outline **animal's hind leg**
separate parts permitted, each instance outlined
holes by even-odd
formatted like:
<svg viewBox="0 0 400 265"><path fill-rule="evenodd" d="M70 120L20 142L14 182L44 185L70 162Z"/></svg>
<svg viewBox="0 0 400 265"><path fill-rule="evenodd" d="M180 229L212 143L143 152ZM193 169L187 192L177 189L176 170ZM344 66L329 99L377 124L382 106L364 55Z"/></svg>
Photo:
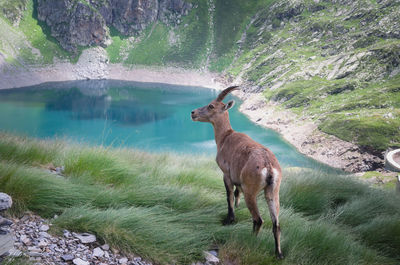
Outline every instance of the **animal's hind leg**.
<svg viewBox="0 0 400 265"><path fill-rule="evenodd" d="M224 182L227 194L228 211L228 215L226 219L225 221L224 219L224 224L230 224L234 222L235 218L233 207L234 199L233 189L233 185L229 177L230 176L224 175Z"/></svg>
<svg viewBox="0 0 400 265"><path fill-rule="evenodd" d="M275 253L277 257L277 258L282 259L283 257L280 244L280 236L281 230L280 232L279 215L279 193L272 194L271 189L273 188L271 187L266 187L265 190L265 197L268 205L271 218L273 226L273 231L275 242Z"/></svg>
<svg viewBox="0 0 400 265"><path fill-rule="evenodd" d="M257 196L256 192L250 193L251 192L247 193L244 190L244 196L246 204L252 216L253 222L253 232L257 235L262 227L263 221L260 215L257 205L256 194Z"/></svg>
<svg viewBox="0 0 400 265"><path fill-rule="evenodd" d="M236 186L235 193L234 191L235 201L235 207L238 207L240 202L240 196L241 192L240 187Z"/></svg>

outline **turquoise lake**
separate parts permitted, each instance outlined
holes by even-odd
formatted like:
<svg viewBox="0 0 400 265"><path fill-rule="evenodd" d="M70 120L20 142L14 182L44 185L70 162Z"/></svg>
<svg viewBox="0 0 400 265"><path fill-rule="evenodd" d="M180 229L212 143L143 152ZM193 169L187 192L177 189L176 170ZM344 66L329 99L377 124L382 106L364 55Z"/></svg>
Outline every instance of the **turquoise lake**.
<svg viewBox="0 0 400 265"><path fill-rule="evenodd" d="M167 152L216 155L216 148L212 126L207 123L193 122L190 117L191 110L205 105L217 96L218 92L207 88L170 85L153 83L143 83L112 80L91 81L79 81L48 83L35 86L5 90L0 90L0 130L21 135L26 135L41 138L57 138L76 142L97 145L121 147L129 147L154 152ZM286 142L275 132L261 127L253 123L244 115L238 111L239 100L235 99L237 103L230 111L231 124L234 130L244 132L273 151L282 165L287 166L322 168L331 169L301 154L291 145ZM229 96L225 102L233 97Z"/></svg>

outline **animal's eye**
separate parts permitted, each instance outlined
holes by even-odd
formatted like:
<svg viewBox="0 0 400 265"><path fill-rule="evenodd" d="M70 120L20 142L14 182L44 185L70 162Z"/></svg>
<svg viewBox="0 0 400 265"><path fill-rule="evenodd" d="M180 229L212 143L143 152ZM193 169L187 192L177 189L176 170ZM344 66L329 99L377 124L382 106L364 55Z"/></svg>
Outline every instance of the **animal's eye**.
<svg viewBox="0 0 400 265"><path fill-rule="evenodd" d="M214 109L214 105L211 104L207 107L210 109Z"/></svg>

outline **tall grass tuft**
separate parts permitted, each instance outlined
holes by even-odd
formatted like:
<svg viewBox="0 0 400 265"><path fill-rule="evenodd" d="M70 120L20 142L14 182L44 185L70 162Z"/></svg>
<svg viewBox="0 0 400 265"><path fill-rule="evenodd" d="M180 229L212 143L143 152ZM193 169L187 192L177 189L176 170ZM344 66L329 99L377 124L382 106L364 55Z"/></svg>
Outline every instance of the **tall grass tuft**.
<svg viewBox="0 0 400 265"><path fill-rule="evenodd" d="M202 252L209 249L218 248L223 262L237 264L277 264L274 254L274 243L270 218L263 196L259 196L258 204L265 222L263 231L256 238L251 232L252 224L249 212L243 202L236 210L237 223L223 227L222 222L227 213L225 192L221 174L213 158L170 154L150 154L129 149L80 146L59 141L43 141L0 134L0 191L7 192L13 197L14 203L11 214L19 215L28 210L50 219L57 213L58 218L52 220L55 234L63 229L95 233L101 241L125 252L133 252L161 264L186 264L203 259ZM281 208L282 246L285 257L281 264L398 264L400 260L398 252L400 248L400 215L399 196L390 192L370 187L347 175L341 176L315 169L294 170L285 168L281 192ZM46 165L66 166L62 176L51 173Z"/></svg>

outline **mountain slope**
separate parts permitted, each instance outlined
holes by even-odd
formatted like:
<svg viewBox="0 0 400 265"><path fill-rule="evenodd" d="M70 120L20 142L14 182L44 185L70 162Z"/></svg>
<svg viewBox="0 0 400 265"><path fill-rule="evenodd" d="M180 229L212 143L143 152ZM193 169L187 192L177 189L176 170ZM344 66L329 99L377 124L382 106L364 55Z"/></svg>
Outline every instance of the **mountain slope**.
<svg viewBox="0 0 400 265"><path fill-rule="evenodd" d="M253 85L251 92L263 92L267 100L301 115L310 117L317 123L320 130L335 135L344 140L356 143L365 150L378 155L388 147L400 147L400 95L399 91L400 79L400 24L398 18L400 14L400 1L341 1L280 1L255 15L254 19L246 33L246 38L242 45L241 54L227 72L234 77L248 81Z"/></svg>
<svg viewBox="0 0 400 265"><path fill-rule="evenodd" d="M336 0L332 1L320 0L258 0L250 2L237 0L162 0L136 1L102 0L65 0L62 7L51 1L37 0L0 1L0 72L9 71L14 68L49 65L62 61L77 62L82 51L90 46L104 46L110 63L116 63L126 65L175 66L218 71L231 82L243 84L247 96L262 93L264 99L271 107L296 114L298 118L312 121L322 131L358 145L361 152L366 152L382 158L384 150L400 146L400 21L400 0ZM380 162L372 163L362 170L381 166Z"/></svg>

